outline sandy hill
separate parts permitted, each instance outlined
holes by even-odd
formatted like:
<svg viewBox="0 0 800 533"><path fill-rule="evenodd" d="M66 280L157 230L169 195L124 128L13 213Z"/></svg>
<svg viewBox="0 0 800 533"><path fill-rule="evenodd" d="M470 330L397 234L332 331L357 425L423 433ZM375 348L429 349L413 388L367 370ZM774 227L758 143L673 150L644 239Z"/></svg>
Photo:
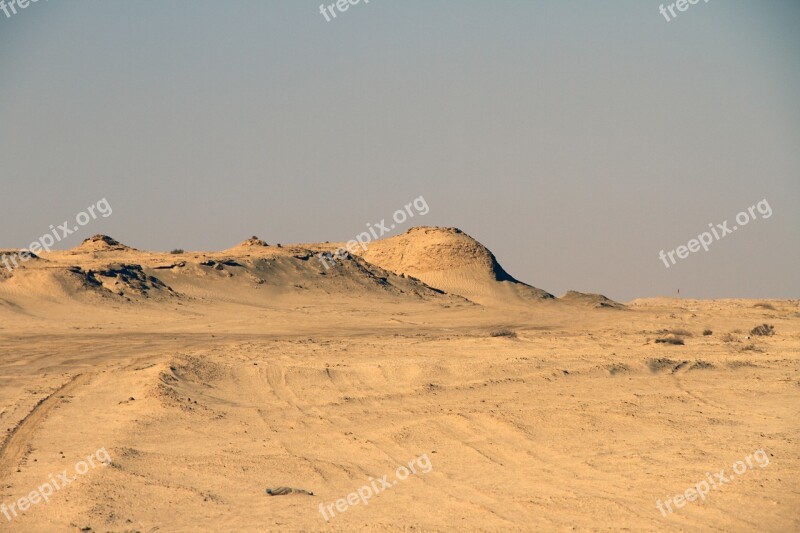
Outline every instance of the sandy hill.
<svg viewBox="0 0 800 533"><path fill-rule="evenodd" d="M13 258L19 263L21 258L20 253L25 254L28 258L28 260L36 260L41 259L38 255L26 249L0 249L0 262L4 256L8 256L9 262Z"/></svg>
<svg viewBox="0 0 800 533"><path fill-rule="evenodd" d="M358 257L351 257L328 269L319 258L319 252L300 245L270 246L255 236L223 252L153 253L131 248L108 236L97 235L68 251L56 251L48 254L48 261L28 262L25 266L0 275L0 297L7 296L10 302L26 303L37 297L61 306L77 302L114 305L134 301L171 302L194 301L234 303L260 307L278 305L290 307L311 302L329 303L350 299L429 301L443 305L472 305L459 296L446 294L417 280L385 270Z"/></svg>
<svg viewBox="0 0 800 533"><path fill-rule="evenodd" d="M79 253L92 252L131 251L136 250L123 244L108 236L98 234L84 240L79 246L76 247L71 251Z"/></svg>
<svg viewBox="0 0 800 533"><path fill-rule="evenodd" d="M601 294L586 293L570 290L566 294L559 298L560 301L569 302L600 308L616 308L618 309L625 308L625 305L612 300Z"/></svg>
<svg viewBox="0 0 800 533"><path fill-rule="evenodd" d="M519 281L514 278L503 269L489 249L459 229L421 226L413 228L402 235L371 243L361 256L369 262L391 271L420 279L428 285L446 292L459 295L481 304L499 304L527 303L554 299L552 294Z"/></svg>
<svg viewBox="0 0 800 533"><path fill-rule="evenodd" d="M6 263L13 268L16 262L17 265L23 264L28 261L36 260L40 261L44 260L40 256L26 249L0 249L0 266L6 268Z"/></svg>
<svg viewBox="0 0 800 533"><path fill-rule="evenodd" d="M12 277L14 269L26 268L30 265L47 261L37 255L25 249L0 249L0 280Z"/></svg>
<svg viewBox="0 0 800 533"><path fill-rule="evenodd" d="M323 261L320 254L335 250L342 243L280 244L271 245L254 236L224 251L168 253L137 250L105 235L95 235L71 250L49 252L46 261L28 262L24 267L0 274L0 297L5 291L20 296L38 295L56 303L66 298L92 302L121 302L134 300L171 301L186 299L233 302L261 306L293 298L319 300L327 297L429 300L445 305L466 305L472 303L495 306L526 306L548 302L570 303L574 306L605 308L624 307L601 295L571 292L556 300L552 294L517 280L504 270L487 247L457 228L416 227L401 235L370 243L365 251L334 263Z"/></svg>
<svg viewBox="0 0 800 533"><path fill-rule="evenodd" d="M270 245L265 241L256 236L252 236L244 241L226 251L234 252L239 251L246 251L251 248L260 248L267 247Z"/></svg>

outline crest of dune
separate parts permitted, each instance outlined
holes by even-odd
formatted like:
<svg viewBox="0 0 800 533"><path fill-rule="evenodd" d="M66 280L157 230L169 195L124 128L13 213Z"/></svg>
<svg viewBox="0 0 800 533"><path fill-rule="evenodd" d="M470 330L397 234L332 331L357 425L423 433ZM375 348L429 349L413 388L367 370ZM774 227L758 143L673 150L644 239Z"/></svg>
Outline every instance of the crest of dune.
<svg viewBox="0 0 800 533"><path fill-rule="evenodd" d="M98 234L86 239L78 246L73 249L74 252L97 252L120 251L128 251L133 249L108 236Z"/></svg>
<svg viewBox="0 0 800 533"><path fill-rule="evenodd" d="M247 254L251 252L266 251L270 246L267 242L254 235L251 237L226 250L226 252L235 253L243 253Z"/></svg>
<svg viewBox="0 0 800 533"><path fill-rule="evenodd" d="M568 302L600 308L624 308L624 305L614 301L601 294L585 293L571 290L558 299L561 301Z"/></svg>
<svg viewBox="0 0 800 533"><path fill-rule="evenodd" d="M265 247L270 245L264 241L256 236L254 236L237 245L242 248L253 247Z"/></svg>

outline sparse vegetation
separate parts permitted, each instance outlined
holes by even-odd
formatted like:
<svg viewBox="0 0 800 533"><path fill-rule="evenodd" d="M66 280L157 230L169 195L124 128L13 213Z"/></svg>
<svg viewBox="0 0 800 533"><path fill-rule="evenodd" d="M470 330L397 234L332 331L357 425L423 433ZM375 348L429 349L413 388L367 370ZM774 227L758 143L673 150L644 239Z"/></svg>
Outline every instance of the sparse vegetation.
<svg viewBox="0 0 800 533"><path fill-rule="evenodd" d="M692 337L693 335L691 332L685 329L671 329L673 330L669 330L669 333L676 336L681 337Z"/></svg>
<svg viewBox="0 0 800 533"><path fill-rule="evenodd" d="M669 368L673 369L680 364L676 361L666 358L658 358L656 359L650 359L648 362L648 366L651 371L655 373Z"/></svg>
<svg viewBox="0 0 800 533"><path fill-rule="evenodd" d="M726 343L741 342L739 338L734 335L730 333L727 333L721 337L721 340Z"/></svg>
<svg viewBox="0 0 800 533"><path fill-rule="evenodd" d="M703 332L703 336L709 336L713 334L712 330L709 329L705 329Z"/></svg>
<svg viewBox="0 0 800 533"><path fill-rule="evenodd" d="M753 305L754 308L761 308L771 310L775 310L775 308L772 304L765 302L760 302Z"/></svg>
<svg viewBox="0 0 800 533"><path fill-rule="evenodd" d="M499 329L495 329L490 332L490 337L503 337L516 338L517 336L516 332L507 328L501 328Z"/></svg>
<svg viewBox="0 0 800 533"><path fill-rule="evenodd" d="M749 333L754 336L770 336L774 335L774 326L767 324L763 324L753 328Z"/></svg>
<svg viewBox="0 0 800 533"><path fill-rule="evenodd" d="M730 368L756 367L757 367L757 365L749 361L731 361L726 365Z"/></svg>
<svg viewBox="0 0 800 533"><path fill-rule="evenodd" d="M744 352L745 351L750 351L754 352L763 353L764 351L763 349L759 348L754 344L751 343L742 347L740 351Z"/></svg>
<svg viewBox="0 0 800 533"><path fill-rule="evenodd" d="M625 364L620 363L618 364L613 364L608 368L610 375L615 375L619 373L625 373L630 372L630 367Z"/></svg>
<svg viewBox="0 0 800 533"><path fill-rule="evenodd" d="M712 369L716 367L713 364L703 360L697 360L690 368L690 370L703 369Z"/></svg>
<svg viewBox="0 0 800 533"><path fill-rule="evenodd" d="M170 254L178 255L179 254L183 254L185 250L181 249L174 249L170 251Z"/></svg>
<svg viewBox="0 0 800 533"><path fill-rule="evenodd" d="M684 339L676 336L669 337L659 338L655 340L656 343L660 343L674 345L685 345Z"/></svg>

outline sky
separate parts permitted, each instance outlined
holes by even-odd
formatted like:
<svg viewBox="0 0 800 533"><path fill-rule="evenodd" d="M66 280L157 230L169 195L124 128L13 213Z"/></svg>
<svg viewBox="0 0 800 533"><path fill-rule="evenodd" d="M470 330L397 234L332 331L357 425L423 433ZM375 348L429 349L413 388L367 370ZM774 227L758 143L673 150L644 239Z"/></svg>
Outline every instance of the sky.
<svg viewBox="0 0 800 533"><path fill-rule="evenodd" d="M486 245L512 276L560 296L569 289L601 293L617 300L680 294L689 298L800 298L800 1L703 0L667 21L657 0L379 0L363 1L327 21L318 2L302 0L171 0L167 2L41 0L7 17L0 12L0 248L24 247L105 197L114 213L91 221L55 247L68 249L99 232L142 250L220 250L256 235L270 243L347 241L422 195L430 208L385 235L397 235L416 225L456 226ZM672 262L658 258L724 222L739 229ZM765 200L772 215L765 219L759 210L740 228L734 217Z"/></svg>

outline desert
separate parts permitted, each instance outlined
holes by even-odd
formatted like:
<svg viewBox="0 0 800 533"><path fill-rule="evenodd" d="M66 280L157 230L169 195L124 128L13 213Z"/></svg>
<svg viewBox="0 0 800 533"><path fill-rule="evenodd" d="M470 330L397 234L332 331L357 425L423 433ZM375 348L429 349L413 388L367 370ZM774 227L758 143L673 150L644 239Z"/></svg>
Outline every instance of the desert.
<svg viewBox="0 0 800 533"><path fill-rule="evenodd" d="M799 533L800 520L800 1L393 0L220 0L123 1L0 0L0 533L507 533Z"/></svg>
<svg viewBox="0 0 800 533"><path fill-rule="evenodd" d="M149 253L98 234L71 250L47 252L4 275L0 283L0 429L1 529L12 531L488 531L631 530L640 531L747 530L792 531L798 529L798 439L800 311L797 300L697 300L657 297L618 303L599 295L571 292L560 298L512 278L486 247L457 228L415 227L403 234L378 241L327 270L316 258L341 243L271 245L256 236L221 252ZM61 473L68 482L34 505L27 497ZM724 472L725 481L711 489L712 473ZM764 323L773 327L758 335L750 332Z"/></svg>

